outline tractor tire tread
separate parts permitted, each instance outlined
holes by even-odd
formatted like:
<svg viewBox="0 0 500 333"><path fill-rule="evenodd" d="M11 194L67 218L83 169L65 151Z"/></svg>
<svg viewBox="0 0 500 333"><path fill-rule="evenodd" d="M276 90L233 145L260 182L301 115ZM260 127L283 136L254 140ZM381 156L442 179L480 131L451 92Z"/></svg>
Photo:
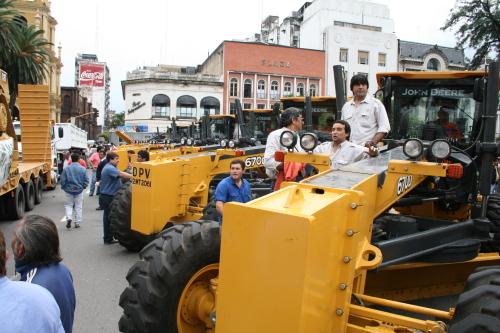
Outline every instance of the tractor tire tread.
<svg viewBox="0 0 500 333"><path fill-rule="evenodd" d="M178 300L185 286L191 277L201 268L213 263L218 263L220 251L220 227L217 222L209 221L195 221L176 225L161 232L156 239L143 248L139 255L139 261L135 263L129 271L126 278L130 285L121 293L119 304L124 309L119 324L120 332L130 333L134 332L155 333L165 332L170 333L177 332L177 325L176 321Z"/></svg>
<svg viewBox="0 0 500 333"><path fill-rule="evenodd" d="M144 235L131 229L131 212L132 198L131 183L129 182L122 186L122 187L115 195L110 205L110 210L109 217L111 230L113 235L123 247L132 252L139 252L143 247L154 239L156 235Z"/></svg>

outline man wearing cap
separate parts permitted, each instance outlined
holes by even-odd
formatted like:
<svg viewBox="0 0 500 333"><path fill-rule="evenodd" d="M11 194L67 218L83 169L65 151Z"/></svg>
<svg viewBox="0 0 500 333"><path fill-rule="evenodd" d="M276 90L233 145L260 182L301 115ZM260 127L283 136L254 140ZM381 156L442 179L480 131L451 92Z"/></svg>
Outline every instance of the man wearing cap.
<svg viewBox="0 0 500 333"><path fill-rule="evenodd" d="M281 145L280 140L281 134L285 131L291 131L296 133L302 130L304 120L300 109L293 107L289 107L280 115L280 121L282 128L273 131L268 135L264 156L264 166L266 169L266 174L272 179L276 179L277 173L283 170L283 163L275 161L275 151L286 150L287 148ZM293 150L302 151L298 142Z"/></svg>
<svg viewBox="0 0 500 333"><path fill-rule="evenodd" d="M367 77L361 74L357 74L352 77L350 84L350 88L353 93L353 99L344 104L342 111L342 119L348 122L351 128L351 132L350 141L356 144L368 147L374 145L383 140L386 135L390 130L389 120L384 105L377 99L367 94L369 85Z"/></svg>

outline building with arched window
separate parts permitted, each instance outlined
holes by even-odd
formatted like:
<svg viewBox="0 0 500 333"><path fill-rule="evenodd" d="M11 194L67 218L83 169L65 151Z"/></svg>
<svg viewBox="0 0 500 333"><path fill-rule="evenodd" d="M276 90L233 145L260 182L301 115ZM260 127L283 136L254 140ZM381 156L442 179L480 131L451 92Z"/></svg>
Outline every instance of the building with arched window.
<svg viewBox="0 0 500 333"><path fill-rule="evenodd" d="M164 131L170 126L173 118L180 124L189 124L197 120L204 114L219 114L223 93L223 84L221 77L198 73L194 67L186 67L161 65L154 67L143 67L127 73L126 80L122 81L122 91L124 96L126 108L125 115L125 125L140 128L148 128L148 132Z"/></svg>
<svg viewBox="0 0 500 333"><path fill-rule="evenodd" d="M126 80L122 81L122 90L126 105L125 118L125 125L146 128L152 132L157 130L164 131L170 126L172 119L188 125L206 114L226 114L235 112L236 99L239 99L243 108L270 108L285 95L303 96L312 91L319 95L324 94L325 88L324 78L325 60L324 51L248 42L225 41L198 67L186 67L166 65L139 68L127 73Z"/></svg>
<svg viewBox="0 0 500 333"><path fill-rule="evenodd" d="M199 66L199 72L206 74L224 77L224 87L222 109L223 113L231 113L235 111L236 99L240 100L243 108L269 108L284 96L303 96L310 92L312 86L315 94L324 94L325 88L325 51L307 49L278 45L268 45L263 43L234 41L224 41L214 52L210 54L203 64Z"/></svg>
<svg viewBox="0 0 500 333"><path fill-rule="evenodd" d="M463 49L447 47L436 45L426 44L407 41L399 40L399 58L398 71L435 71L458 70L465 70L465 58Z"/></svg>

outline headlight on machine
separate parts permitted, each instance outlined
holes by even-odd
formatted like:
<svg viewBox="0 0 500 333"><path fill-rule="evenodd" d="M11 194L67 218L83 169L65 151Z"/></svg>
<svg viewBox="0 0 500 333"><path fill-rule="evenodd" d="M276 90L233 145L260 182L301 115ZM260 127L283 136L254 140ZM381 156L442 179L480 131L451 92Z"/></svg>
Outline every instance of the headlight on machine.
<svg viewBox="0 0 500 333"><path fill-rule="evenodd" d="M194 138L189 138L186 140L186 144L189 146L193 145L194 140L192 139Z"/></svg>
<svg viewBox="0 0 500 333"><path fill-rule="evenodd" d="M417 139L407 139L403 146L403 151L406 156L412 159L416 159L423 155L423 144L421 140Z"/></svg>
<svg viewBox="0 0 500 333"><path fill-rule="evenodd" d="M430 147L430 151L431 155L437 159L442 160L447 158L451 153L451 146L449 142L445 140L439 139L433 142Z"/></svg>
<svg viewBox="0 0 500 333"><path fill-rule="evenodd" d="M280 144L289 150L293 149L295 146L297 142L297 135L291 131L285 131L281 134L280 139Z"/></svg>
<svg viewBox="0 0 500 333"><path fill-rule="evenodd" d="M318 139L315 133L306 133L300 136L300 145L306 152L310 152L314 150L316 147L318 143Z"/></svg>
<svg viewBox="0 0 500 333"><path fill-rule="evenodd" d="M227 144L228 143L226 139L221 139L219 145L220 143L221 148L226 148Z"/></svg>
<svg viewBox="0 0 500 333"><path fill-rule="evenodd" d="M229 148L234 148L236 146L236 142L233 140L229 140L227 145L228 145Z"/></svg>
<svg viewBox="0 0 500 333"><path fill-rule="evenodd" d="M180 142L181 145L185 145L187 140L187 138L186 137L182 137L180 141Z"/></svg>

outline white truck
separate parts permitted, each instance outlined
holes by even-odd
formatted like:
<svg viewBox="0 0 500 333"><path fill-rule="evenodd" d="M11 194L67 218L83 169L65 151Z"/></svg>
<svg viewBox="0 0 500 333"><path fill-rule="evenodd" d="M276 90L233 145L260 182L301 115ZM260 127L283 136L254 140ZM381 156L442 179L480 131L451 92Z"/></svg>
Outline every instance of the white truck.
<svg viewBox="0 0 500 333"><path fill-rule="evenodd" d="M76 150L82 151L88 149L87 142L87 132L70 123L56 123L54 126L54 131L55 137L54 142L57 153L61 153L65 151Z"/></svg>

